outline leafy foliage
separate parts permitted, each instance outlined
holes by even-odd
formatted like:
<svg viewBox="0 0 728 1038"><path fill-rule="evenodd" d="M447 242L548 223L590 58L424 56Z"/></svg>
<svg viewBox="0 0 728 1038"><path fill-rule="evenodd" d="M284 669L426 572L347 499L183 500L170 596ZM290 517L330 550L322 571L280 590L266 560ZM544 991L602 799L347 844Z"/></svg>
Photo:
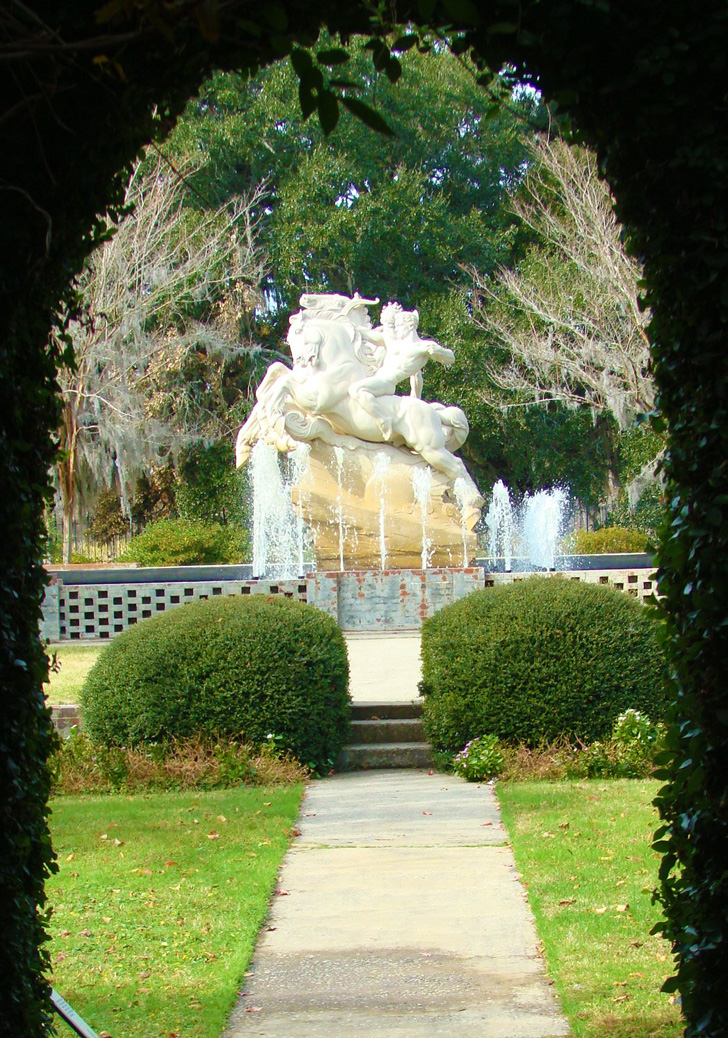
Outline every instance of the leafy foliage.
<svg viewBox="0 0 728 1038"><path fill-rule="evenodd" d="M181 518L222 524L234 523L241 527L247 525L246 493L247 489L245 470L236 470L234 451L231 441L220 439L208 444L200 442L191 445L182 451L178 460L175 493L176 508Z"/></svg>
<svg viewBox="0 0 728 1038"><path fill-rule="evenodd" d="M218 738L241 737L259 745L269 740L315 769L330 767L342 744L349 722L348 665L344 640L334 620L310 606L285 599L231 596L192 604L139 624L117 637L100 656L88 676L82 692L84 719L91 738L110 746L136 745L202 735Z"/></svg>
<svg viewBox="0 0 728 1038"><path fill-rule="evenodd" d="M728 962L725 862L728 857L725 696L728 617L728 357L726 353L728 235L725 200L728 136L724 105L728 12L710 0L637 5L525 0L514 22L512 5L501 0L482 5L422 2L416 9L314 1L252 10L249 4L206 5L108 4L103 10L103 47L95 19L97 0L55 4L51 23L42 4L6 5L0 16L9 48L0 65L3 104L0 209L5 244L0 264L0 469L2 538L0 552L0 681L9 690L1 762L3 842L0 846L4 938L0 958L4 982L3 1021L20 1035L47 1031L48 991L41 970L43 876L52 858L44 820L50 726L39 691L46 669L36 630L44 577L40 567L44 511L58 425L56 370L64 344L46 349L54 312L73 303L68 283L107 228L98 215L120 204L126 171L144 144L165 134L213 66L255 71L297 48L313 50L321 23L349 39L359 31L386 42L395 17L429 20L459 54L471 56L486 91L494 81L485 64L544 91L563 129L577 132L596 154L614 193L628 248L644 262L642 295L653 316L648 329L659 406L669 429L669 449L664 468L669 515L660 544L661 583L677 705L659 804L665 827L656 846L665 856L660 882L668 935L678 956L678 981L690 1038L719 1038L728 1026L725 984ZM330 83L322 95L350 91Z"/></svg>
<svg viewBox="0 0 728 1038"><path fill-rule="evenodd" d="M613 526L606 526L596 530L587 531L583 530L575 531L568 543L569 553L582 554L620 553L647 552L649 545L648 536L636 530Z"/></svg>
<svg viewBox="0 0 728 1038"><path fill-rule="evenodd" d="M470 781L480 782L496 777L502 772L505 762L498 738L493 735L483 735L467 743L464 748L455 755L452 762L452 769L454 773L460 775Z"/></svg>
<svg viewBox="0 0 728 1038"><path fill-rule="evenodd" d="M446 608L425 622L422 635L424 723L434 747L454 751L466 742L485 733L532 746L562 737L588 742L608 734L616 714L633 706L662 718L668 702L665 660L657 643L654 617L634 599L606 587L554 578L534 578L484 590Z"/></svg>
<svg viewBox="0 0 728 1038"><path fill-rule="evenodd" d="M119 558L120 562L136 562L143 566L171 566L233 564L243 562L247 556L249 547L247 530L241 527L188 519L162 519L150 523L141 534L133 538L128 547Z"/></svg>
<svg viewBox="0 0 728 1038"><path fill-rule="evenodd" d="M50 762L54 796L83 793L140 792L191 789L203 790L233 788L242 786L290 784L305 779L307 770L293 760L282 757L268 745L257 747L230 739L215 742L198 736L166 743L137 747L108 746L91 740L87 733L74 727L66 738L62 739Z"/></svg>

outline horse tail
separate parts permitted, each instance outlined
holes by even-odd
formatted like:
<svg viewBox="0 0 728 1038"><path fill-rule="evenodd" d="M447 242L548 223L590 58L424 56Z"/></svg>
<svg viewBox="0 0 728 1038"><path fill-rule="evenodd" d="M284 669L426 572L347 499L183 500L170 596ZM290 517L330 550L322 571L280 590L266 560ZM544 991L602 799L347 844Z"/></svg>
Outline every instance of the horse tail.
<svg viewBox="0 0 728 1038"><path fill-rule="evenodd" d="M444 405L440 403L434 402L429 405L436 411L442 423L447 438L446 445L448 450L453 451L459 448L465 441L469 433L469 424L466 416L462 409L453 405Z"/></svg>

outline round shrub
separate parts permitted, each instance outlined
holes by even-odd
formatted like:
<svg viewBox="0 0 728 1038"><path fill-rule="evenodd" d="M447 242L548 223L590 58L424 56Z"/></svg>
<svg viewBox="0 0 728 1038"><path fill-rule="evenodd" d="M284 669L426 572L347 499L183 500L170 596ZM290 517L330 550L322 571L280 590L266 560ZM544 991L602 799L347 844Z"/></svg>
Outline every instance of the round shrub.
<svg viewBox="0 0 728 1038"><path fill-rule="evenodd" d="M434 748L454 752L471 740L486 733L532 746L563 737L589 742L609 734L616 716L632 707L659 721L668 704L665 658L656 638L656 621L650 611L628 595L606 587L558 578L536 577L476 593L444 609L424 623L422 633L424 724Z"/></svg>
<svg viewBox="0 0 728 1038"><path fill-rule="evenodd" d="M134 561L143 566L166 566L236 564L249 557L249 538L246 530L242 527L185 519L162 519L149 524L142 533L132 539L128 547L118 561Z"/></svg>
<svg viewBox="0 0 728 1038"><path fill-rule="evenodd" d="M580 530L574 532L568 545L568 551L575 554L630 553L643 553L648 551L649 543L649 538L647 534L638 530L615 526L610 526L592 531Z"/></svg>
<svg viewBox="0 0 728 1038"><path fill-rule="evenodd" d="M349 724L348 661L344 639L335 621L314 607L287 599L256 595L247 597L228 596L189 603L156 618L143 621L115 638L98 658L87 677L81 695L85 725L92 738L107 745L126 746L203 734L212 737L243 737L254 743L271 743L317 769L329 766L341 747Z"/></svg>

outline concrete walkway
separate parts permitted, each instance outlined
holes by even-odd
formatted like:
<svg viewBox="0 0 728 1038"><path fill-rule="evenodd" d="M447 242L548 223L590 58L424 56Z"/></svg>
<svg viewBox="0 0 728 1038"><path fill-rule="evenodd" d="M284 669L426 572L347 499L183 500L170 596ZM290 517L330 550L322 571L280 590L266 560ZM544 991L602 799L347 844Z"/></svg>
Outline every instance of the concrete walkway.
<svg viewBox="0 0 728 1038"><path fill-rule="evenodd" d="M545 1038L569 1033L543 970L532 920L499 817L493 791L446 775L404 770L341 774L309 785L299 821L300 834L286 857L267 927L263 929L243 996L232 1016L226 1038L260 1035L284 1038L347 1038L386 1035L396 1038L453 1038Z"/></svg>
<svg viewBox="0 0 728 1038"><path fill-rule="evenodd" d="M350 694L354 702L406 702L418 699L418 683L421 677L420 632L407 632L398 633L344 632L350 666Z"/></svg>

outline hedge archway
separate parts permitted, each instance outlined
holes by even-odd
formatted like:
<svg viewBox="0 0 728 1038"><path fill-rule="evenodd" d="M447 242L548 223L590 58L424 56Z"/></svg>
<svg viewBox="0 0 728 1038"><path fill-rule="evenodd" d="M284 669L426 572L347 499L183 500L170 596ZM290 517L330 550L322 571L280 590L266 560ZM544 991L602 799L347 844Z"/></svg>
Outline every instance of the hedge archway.
<svg viewBox="0 0 728 1038"><path fill-rule="evenodd" d="M728 1013L722 978L727 964L728 906L723 870L728 850L728 798L723 763L728 745L728 716L723 692L728 624L728 424L726 413L728 298L728 220L725 203L728 156L724 56L728 49L728 9L707 0L636 5L625 0L524 0L518 7L505 0L415 0L386 7L396 22L431 25L495 69L508 62L520 76L537 83L596 152L615 193L628 244L645 263L645 298L655 314L650 329L660 405L670 430L669 480L671 524L661 543L660 557L677 702L669 783L660 801L666 828L657 846L663 851L662 898L668 915L667 931L679 956L677 982L692 1035L724 1034ZM44 1033L48 1017L42 920L43 878L51 860L45 818L50 727L39 690L46 666L36 632L43 581L40 540L58 406L54 374L59 358L46 350L51 314L67 296L69 280L102 230L94 216L118 202L122 172L144 143L161 136L212 67L255 68L296 46L306 51L322 24L343 35L374 32L373 58L384 71L392 68L382 42L390 25L373 23L371 6L287 0L260 9L246 2L168 5L30 0L26 5L6 5L0 17L0 73L4 106L0 120L0 218L4 246L0 263L0 511L3 533L0 549L1 662L5 714L0 750L0 852L3 995L1 1011L7 1027L28 1035ZM332 121L332 99L318 87L316 64L301 57L302 101Z"/></svg>

